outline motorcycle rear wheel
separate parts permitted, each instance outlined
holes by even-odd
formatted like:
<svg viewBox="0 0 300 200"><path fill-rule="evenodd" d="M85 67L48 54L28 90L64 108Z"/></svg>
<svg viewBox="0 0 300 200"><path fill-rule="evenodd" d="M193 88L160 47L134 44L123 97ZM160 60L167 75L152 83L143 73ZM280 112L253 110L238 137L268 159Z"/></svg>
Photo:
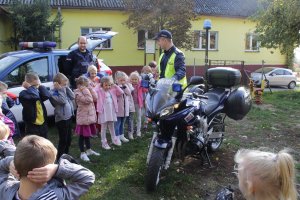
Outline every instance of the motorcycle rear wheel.
<svg viewBox="0 0 300 200"><path fill-rule="evenodd" d="M151 192L155 191L160 180L160 174L163 167L163 164L165 159L165 155L166 149L162 149L155 147L153 147L153 151L147 167L147 173L145 179L146 188L147 192Z"/></svg>

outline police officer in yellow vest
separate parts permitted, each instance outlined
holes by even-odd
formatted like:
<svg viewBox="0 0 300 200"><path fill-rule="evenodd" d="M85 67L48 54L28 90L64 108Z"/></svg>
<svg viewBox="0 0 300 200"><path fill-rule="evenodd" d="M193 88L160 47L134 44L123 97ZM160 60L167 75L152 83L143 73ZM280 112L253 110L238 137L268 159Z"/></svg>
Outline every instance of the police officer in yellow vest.
<svg viewBox="0 0 300 200"><path fill-rule="evenodd" d="M172 39L172 34L167 30L162 30L152 39L156 39L157 43L164 51L161 55L159 59L158 66L157 66L159 73L159 78L172 78L179 81L183 86L184 87L187 85L185 59L183 52L174 46Z"/></svg>

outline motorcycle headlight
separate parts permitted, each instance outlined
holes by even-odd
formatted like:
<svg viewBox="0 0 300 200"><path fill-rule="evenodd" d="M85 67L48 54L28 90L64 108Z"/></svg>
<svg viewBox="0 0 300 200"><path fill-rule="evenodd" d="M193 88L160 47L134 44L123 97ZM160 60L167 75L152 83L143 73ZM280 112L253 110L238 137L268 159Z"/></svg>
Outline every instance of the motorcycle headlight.
<svg viewBox="0 0 300 200"><path fill-rule="evenodd" d="M167 107L162 110L160 114L160 117L162 117L172 114L174 111L174 106L173 105L168 107Z"/></svg>

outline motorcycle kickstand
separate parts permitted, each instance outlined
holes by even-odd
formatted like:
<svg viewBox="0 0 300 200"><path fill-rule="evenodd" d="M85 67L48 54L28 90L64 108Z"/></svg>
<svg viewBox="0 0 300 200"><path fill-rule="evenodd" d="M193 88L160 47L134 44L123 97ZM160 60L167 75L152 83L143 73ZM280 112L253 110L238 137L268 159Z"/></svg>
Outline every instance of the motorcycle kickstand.
<svg viewBox="0 0 300 200"><path fill-rule="evenodd" d="M213 164L212 166L207 150L207 147L204 147L204 150L205 156L208 162L209 166L209 168L213 168Z"/></svg>

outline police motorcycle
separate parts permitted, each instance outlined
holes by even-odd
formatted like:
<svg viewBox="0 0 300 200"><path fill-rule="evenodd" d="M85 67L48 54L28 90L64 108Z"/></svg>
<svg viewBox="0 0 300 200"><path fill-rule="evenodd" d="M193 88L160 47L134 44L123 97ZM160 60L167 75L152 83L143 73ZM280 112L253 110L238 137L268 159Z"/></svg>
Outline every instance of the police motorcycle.
<svg viewBox="0 0 300 200"><path fill-rule="evenodd" d="M157 187L160 180L161 172L169 168L173 154L183 159L186 155L201 155L201 158L206 159L210 166L212 166L209 157L208 152L213 152L219 149L222 143L225 131L224 121L227 116L235 120L241 120L249 111L252 105L250 94L246 91L244 87L237 87L240 83L241 79L241 75L240 71L232 68L225 68L217 67L208 69L206 76L209 89L204 91L203 87L204 79L200 76L192 76L187 88L181 88L182 85L171 79L159 79L155 86L147 81L142 81L142 86L148 88L148 94L146 97L146 114L150 121L152 121L153 135L149 148L147 159L147 170L145 178L146 190L150 192L154 191Z"/></svg>

